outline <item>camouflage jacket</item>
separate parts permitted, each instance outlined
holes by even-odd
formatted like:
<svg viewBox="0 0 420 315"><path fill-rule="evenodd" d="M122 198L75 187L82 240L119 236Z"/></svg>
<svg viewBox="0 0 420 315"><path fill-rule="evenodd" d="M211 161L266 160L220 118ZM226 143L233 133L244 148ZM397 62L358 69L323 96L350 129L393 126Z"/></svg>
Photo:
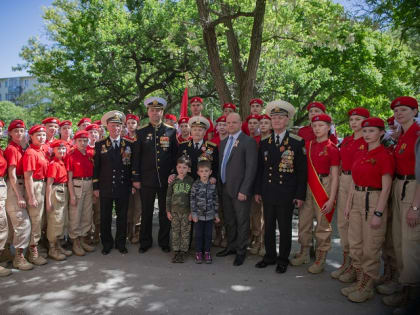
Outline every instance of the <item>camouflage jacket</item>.
<svg viewBox="0 0 420 315"><path fill-rule="evenodd" d="M191 191L190 201L191 207L192 217L197 218L201 221L207 221L212 220L216 217L218 217L218 211L217 213L218 205L218 197L216 188L216 184L204 183L199 179L194 182Z"/></svg>
<svg viewBox="0 0 420 315"><path fill-rule="evenodd" d="M183 179L176 178L168 187L166 201L166 212L173 212L185 214L190 214L190 192L193 184L193 180L190 176L186 175Z"/></svg>

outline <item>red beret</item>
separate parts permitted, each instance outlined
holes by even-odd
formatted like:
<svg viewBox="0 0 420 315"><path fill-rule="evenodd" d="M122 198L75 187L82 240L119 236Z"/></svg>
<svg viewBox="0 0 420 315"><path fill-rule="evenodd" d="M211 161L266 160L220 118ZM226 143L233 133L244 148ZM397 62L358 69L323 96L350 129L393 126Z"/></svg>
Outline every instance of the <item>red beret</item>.
<svg viewBox="0 0 420 315"><path fill-rule="evenodd" d="M203 99L199 97L195 96L197 97L192 97L189 102L190 104L194 102L197 102L201 104L203 103Z"/></svg>
<svg viewBox="0 0 420 315"><path fill-rule="evenodd" d="M389 126L393 126L395 123L395 118L396 117L392 116L388 118L387 121L387 122Z"/></svg>
<svg viewBox="0 0 420 315"><path fill-rule="evenodd" d="M252 115L250 115L246 118L246 122L250 122L248 121L252 119L260 120L260 115L250 114Z"/></svg>
<svg viewBox="0 0 420 315"><path fill-rule="evenodd" d="M4 121L0 120L0 127L2 127L2 129L5 125Z"/></svg>
<svg viewBox="0 0 420 315"><path fill-rule="evenodd" d="M67 142L63 140L61 140L57 139L59 140L54 140L50 145L51 148L63 146L66 146Z"/></svg>
<svg viewBox="0 0 420 315"><path fill-rule="evenodd" d="M226 117L227 116L223 115L218 118L216 120L217 123L222 122L226 122Z"/></svg>
<svg viewBox="0 0 420 315"><path fill-rule="evenodd" d="M60 122L59 125L61 127L65 125L67 125L72 126L72 122L69 120L64 120Z"/></svg>
<svg viewBox="0 0 420 315"><path fill-rule="evenodd" d="M171 120L175 122L177 122L177 117L175 115L171 114L165 114L165 119L167 119Z"/></svg>
<svg viewBox="0 0 420 315"><path fill-rule="evenodd" d="M413 109L417 109L418 107L418 103L416 99L412 97L407 96L403 96L395 99L391 104L391 109L393 109L399 106L405 106L409 107Z"/></svg>
<svg viewBox="0 0 420 315"><path fill-rule="evenodd" d="M236 111L236 105L235 105L232 103L226 103L223 105L223 109L227 108L234 109L232 110Z"/></svg>
<svg viewBox="0 0 420 315"><path fill-rule="evenodd" d="M24 124L23 120L17 119L15 120L14 120L9 124L8 129L9 132L14 129L17 128L25 128L25 124Z"/></svg>
<svg viewBox="0 0 420 315"><path fill-rule="evenodd" d="M316 107L320 109L324 112L326 111L326 109L325 105L319 102L314 102L310 103L307 107L308 112L311 108Z"/></svg>
<svg viewBox="0 0 420 315"><path fill-rule="evenodd" d="M254 98L250 100L249 105L251 105L255 103L260 104L258 105L263 105L263 100L258 98Z"/></svg>
<svg viewBox="0 0 420 315"><path fill-rule="evenodd" d="M362 122L362 127L372 127L385 128L384 122L382 119L375 117L371 117L366 119Z"/></svg>
<svg viewBox="0 0 420 315"><path fill-rule="evenodd" d="M190 118L188 117L182 117L178 120L178 124L180 124L187 123L187 125Z"/></svg>
<svg viewBox="0 0 420 315"><path fill-rule="evenodd" d="M260 120L266 119L271 120L271 117L269 115L265 114L260 116Z"/></svg>
<svg viewBox="0 0 420 315"><path fill-rule="evenodd" d="M42 121L42 125L43 123L44 125L49 123L53 123L58 124L60 123L59 119L55 117L49 117L45 119Z"/></svg>
<svg viewBox="0 0 420 315"><path fill-rule="evenodd" d="M46 132L46 129L44 125L43 125L37 124L39 125L34 125L34 126L30 128L29 133L29 135L32 135L38 132Z"/></svg>
<svg viewBox="0 0 420 315"><path fill-rule="evenodd" d="M82 124L86 122L92 123L91 119L86 117L81 119L80 120L77 125L78 127Z"/></svg>
<svg viewBox="0 0 420 315"><path fill-rule="evenodd" d="M321 121L329 123L331 123L331 117L329 115L325 114L318 114L320 115L316 115L312 118L312 122Z"/></svg>
<svg viewBox="0 0 420 315"><path fill-rule="evenodd" d="M97 120L93 123L99 126L103 125L102 124L101 120Z"/></svg>
<svg viewBox="0 0 420 315"><path fill-rule="evenodd" d="M361 107L357 107L359 108L355 108L348 111L348 116L356 115L366 117L364 118L369 118L370 116L369 110L366 110L368 109Z"/></svg>
<svg viewBox="0 0 420 315"><path fill-rule="evenodd" d="M88 134L89 135L87 131L86 130L82 130L77 132L76 133L73 139L76 140L74 139L83 138L88 138Z"/></svg>
<svg viewBox="0 0 420 315"><path fill-rule="evenodd" d="M85 128L85 131L96 130L97 130L101 127L100 126L95 124L91 124Z"/></svg>
<svg viewBox="0 0 420 315"><path fill-rule="evenodd" d="M139 122L139 117L137 115L131 114L127 114L126 117L126 121L130 119L137 120L135 121Z"/></svg>

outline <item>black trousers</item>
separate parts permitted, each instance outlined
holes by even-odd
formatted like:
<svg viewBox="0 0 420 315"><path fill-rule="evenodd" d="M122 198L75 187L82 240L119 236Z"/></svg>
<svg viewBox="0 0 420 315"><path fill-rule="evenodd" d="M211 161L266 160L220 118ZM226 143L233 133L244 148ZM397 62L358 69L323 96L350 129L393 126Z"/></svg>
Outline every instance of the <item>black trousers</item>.
<svg viewBox="0 0 420 315"><path fill-rule="evenodd" d="M289 263L289 257L291 249L292 233L292 222L294 205L292 199L286 198L282 204L271 204L263 201L265 230L264 239L266 253L263 260L268 263L276 263L286 265ZM279 242L279 254L277 257L276 244L276 223L277 223L280 231Z"/></svg>
<svg viewBox="0 0 420 315"><path fill-rule="evenodd" d="M158 245L161 247L169 247L170 227L170 222L167 218L166 209L166 197L167 187L157 188L141 186L140 191L142 206L140 233L140 247L145 248L150 248L153 243L152 231L154 205L156 193L158 197L159 213L159 222Z"/></svg>
<svg viewBox="0 0 420 315"><path fill-rule="evenodd" d="M100 195L100 228L101 238L102 244L104 248L113 248L114 242L112 235L111 229L112 221L112 213L114 202L115 204L115 211L117 216L116 221L115 247L118 248L125 246L126 242L127 224L127 214L128 208L129 192L127 194L119 198L112 198Z"/></svg>
<svg viewBox="0 0 420 315"><path fill-rule="evenodd" d="M249 195L246 201L240 201L236 198L231 198L227 193L224 184L223 187L223 205L225 224L227 235L228 245L228 249L233 250L239 255L245 255L247 248L249 239L250 231L250 213L251 201Z"/></svg>
<svg viewBox="0 0 420 315"><path fill-rule="evenodd" d="M212 241L213 220L205 221L200 221L200 220L194 224L195 234L195 240L196 252L210 252Z"/></svg>

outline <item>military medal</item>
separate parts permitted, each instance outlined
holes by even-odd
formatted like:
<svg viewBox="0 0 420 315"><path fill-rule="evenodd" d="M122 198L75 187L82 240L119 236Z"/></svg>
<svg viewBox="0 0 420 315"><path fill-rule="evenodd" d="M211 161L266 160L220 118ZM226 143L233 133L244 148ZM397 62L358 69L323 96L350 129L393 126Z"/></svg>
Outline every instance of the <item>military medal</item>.
<svg viewBox="0 0 420 315"><path fill-rule="evenodd" d="M279 150L281 151L279 152L283 152L285 149L284 145L283 147L282 145Z"/></svg>
<svg viewBox="0 0 420 315"><path fill-rule="evenodd" d="M149 133L146 138L146 140L147 140L151 141L153 137L151 133Z"/></svg>
<svg viewBox="0 0 420 315"><path fill-rule="evenodd" d="M165 136L161 136L160 139L160 144L162 148L168 148L169 146L169 137Z"/></svg>
<svg viewBox="0 0 420 315"><path fill-rule="evenodd" d="M105 145L106 144L102 144L101 151L102 154L107 153L107 149Z"/></svg>
<svg viewBox="0 0 420 315"><path fill-rule="evenodd" d="M406 143L403 143L400 148L399 152L397 153L401 154L404 153L405 149L406 149L407 145Z"/></svg>
<svg viewBox="0 0 420 315"><path fill-rule="evenodd" d="M236 140L233 146L236 147L238 146L239 142L239 140Z"/></svg>
<svg viewBox="0 0 420 315"><path fill-rule="evenodd" d="M123 165L130 165L131 163L131 148L128 146L126 146L124 151L122 153L122 161Z"/></svg>

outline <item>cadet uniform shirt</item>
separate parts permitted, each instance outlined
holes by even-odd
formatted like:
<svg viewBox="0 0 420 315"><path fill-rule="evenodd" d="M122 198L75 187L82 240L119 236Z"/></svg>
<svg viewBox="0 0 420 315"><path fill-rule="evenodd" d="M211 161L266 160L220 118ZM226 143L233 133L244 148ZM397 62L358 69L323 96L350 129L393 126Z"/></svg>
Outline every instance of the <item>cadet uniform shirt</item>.
<svg viewBox="0 0 420 315"><path fill-rule="evenodd" d="M36 146L31 144L23 156L23 172L33 171L33 180L41 180L46 178L47 171L48 165L48 160L45 155L42 149L42 146Z"/></svg>
<svg viewBox="0 0 420 315"><path fill-rule="evenodd" d="M190 193L193 183L193 178L187 175L183 178L185 179L176 178L168 187L166 202L166 212L173 212L183 214L190 214Z"/></svg>
<svg viewBox="0 0 420 315"><path fill-rule="evenodd" d="M7 173L7 162L4 156L4 154L2 150L0 148L0 177L5 177Z"/></svg>
<svg viewBox="0 0 420 315"><path fill-rule="evenodd" d="M55 157L54 157L52 161L49 163L47 173L47 177L50 178L54 178L54 183L67 183L68 180L66 166L65 168L65 163L61 160Z"/></svg>
<svg viewBox="0 0 420 315"><path fill-rule="evenodd" d="M365 187L382 188L382 176L386 174L393 176L394 170L394 164L392 156L386 149L382 144L378 147L370 151L365 151L359 154L352 166L352 177L355 185Z"/></svg>
<svg viewBox="0 0 420 315"><path fill-rule="evenodd" d="M78 177L92 177L93 175L93 164L92 155L87 152L85 153L87 154L83 154L77 149L75 149L68 157L66 162L67 171L72 172L73 172L73 178Z"/></svg>
<svg viewBox="0 0 420 315"><path fill-rule="evenodd" d="M340 154L342 170L345 171L351 171L352 165L355 160L356 156L358 152L367 150L367 145L363 137L361 137L355 140L353 135L352 135L345 138L344 139L340 146Z"/></svg>
<svg viewBox="0 0 420 315"><path fill-rule="evenodd" d="M5 158L7 159L8 165L9 166L15 166L16 168L16 176L23 176L23 156L24 152L22 147L18 144L17 145L14 141L10 142L6 149L4 153Z"/></svg>
<svg viewBox="0 0 420 315"><path fill-rule="evenodd" d="M329 175L331 166L339 166L340 162L340 156L339 151L335 145L334 145L330 139L326 139L328 140L318 143L316 140L312 141L311 150L310 155L311 153L311 158L317 174Z"/></svg>
<svg viewBox="0 0 420 315"><path fill-rule="evenodd" d="M309 126L305 126L299 129L298 134L298 136L302 137L306 143L316 138L311 125L307 125ZM333 142L331 143L337 144L338 142L336 135L331 133L330 137L328 138Z"/></svg>
<svg viewBox="0 0 420 315"><path fill-rule="evenodd" d="M414 175L415 163L415 155L414 148L418 137L417 133L420 131L420 127L415 121L412 126L404 133L399 136L398 142L394 150L394 156L396 164L396 173L400 175Z"/></svg>

